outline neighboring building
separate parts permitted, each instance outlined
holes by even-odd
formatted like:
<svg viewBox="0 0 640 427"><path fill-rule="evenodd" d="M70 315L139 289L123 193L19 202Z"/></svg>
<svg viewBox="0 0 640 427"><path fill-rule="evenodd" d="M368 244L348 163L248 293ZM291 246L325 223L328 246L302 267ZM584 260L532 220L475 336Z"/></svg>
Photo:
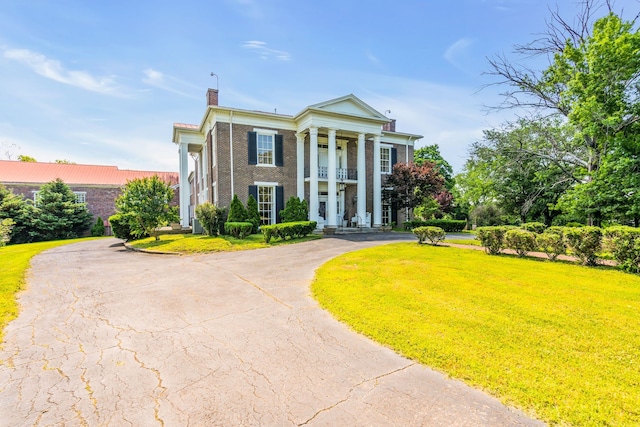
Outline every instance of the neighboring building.
<svg viewBox="0 0 640 427"><path fill-rule="evenodd" d="M193 217L194 205L211 202L218 206L229 206L234 193L245 203L250 193L256 198L263 224L279 222L279 212L292 195L308 201L311 220L318 221L319 226L332 228L346 226L377 227L397 220L398 211L382 203L382 187L385 178L397 161L407 162L413 159L414 144L422 135L395 132L395 121L386 117L352 94L306 107L294 116L218 106L218 90L209 89L207 95L208 106L200 125L175 123L173 129L173 142L179 146L181 195L180 210L182 225L187 226ZM189 154L195 161L195 168L189 180Z"/></svg>
<svg viewBox="0 0 640 427"><path fill-rule="evenodd" d="M35 200L39 188L44 184L59 178L76 194L76 198L79 203L86 203L89 211L93 214L94 220L101 216L107 226L108 217L115 213L115 200L121 193L122 187L130 180L157 175L162 180L173 187L176 193L172 204L177 205L179 198L178 174L174 172L162 172L127 170L121 170L114 166L108 166L50 163L10 161L0 160L0 183L13 190L14 194L20 194L28 199Z"/></svg>

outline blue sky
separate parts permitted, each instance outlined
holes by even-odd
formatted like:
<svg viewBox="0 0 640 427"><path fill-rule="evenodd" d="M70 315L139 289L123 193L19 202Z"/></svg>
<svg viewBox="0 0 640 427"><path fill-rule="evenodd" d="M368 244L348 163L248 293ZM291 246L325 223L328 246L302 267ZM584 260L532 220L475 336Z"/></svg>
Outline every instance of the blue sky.
<svg viewBox="0 0 640 427"><path fill-rule="evenodd" d="M417 147L437 142L442 153L458 173L463 166L469 144L481 137L482 130L501 124L512 112L487 113L483 106L497 104L499 88L479 89L493 79L481 73L488 70L487 57L500 53L511 54L513 44L529 42L545 29L549 6L541 0L405 0L387 1L323 0L208 0L156 1L4 0L0 17L0 132L1 158L25 154L44 162L63 158L79 163L111 165L129 169L178 171L177 147L171 142L173 122L200 123L206 107L205 89L217 86L211 71L219 76L220 105L295 114L308 105L352 93L396 121L398 131L425 135ZM617 0L615 9L626 8L625 18L633 16L640 7L637 0ZM563 16L573 17L578 6L576 1L561 0L557 2Z"/></svg>

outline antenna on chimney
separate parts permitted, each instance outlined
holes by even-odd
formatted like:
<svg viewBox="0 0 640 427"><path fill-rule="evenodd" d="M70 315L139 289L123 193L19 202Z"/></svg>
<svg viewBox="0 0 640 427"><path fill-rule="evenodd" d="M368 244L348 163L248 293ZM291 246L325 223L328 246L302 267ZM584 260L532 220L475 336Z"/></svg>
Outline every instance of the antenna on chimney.
<svg viewBox="0 0 640 427"><path fill-rule="evenodd" d="M211 77L216 77L216 90L219 90L219 80L218 75L212 72L210 74Z"/></svg>

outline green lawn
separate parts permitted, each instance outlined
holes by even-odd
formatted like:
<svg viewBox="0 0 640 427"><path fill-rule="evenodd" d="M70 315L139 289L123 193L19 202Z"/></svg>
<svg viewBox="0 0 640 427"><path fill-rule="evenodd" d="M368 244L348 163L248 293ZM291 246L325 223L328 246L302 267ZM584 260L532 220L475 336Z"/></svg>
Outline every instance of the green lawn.
<svg viewBox="0 0 640 427"><path fill-rule="evenodd" d="M503 401L551 424L574 425L640 425L640 277L603 267L591 268L565 263L505 256L489 256L480 251L409 243L401 243L358 251L338 257L319 268L311 291L323 307L358 331L410 358L444 372L498 397Z"/></svg>
<svg viewBox="0 0 640 427"><path fill-rule="evenodd" d="M172 252L181 253L197 253L231 251L237 251L262 248L286 244L298 243L321 238L321 235L310 235L300 239L286 240L273 240L268 244L264 242L264 238L262 234L256 234L248 236L243 239L236 239L230 236L224 236L212 237L203 235L189 234L168 234L166 235L161 235L159 241L155 241L155 238L151 237L134 241L129 243L132 247L152 251Z"/></svg>
<svg viewBox="0 0 640 427"><path fill-rule="evenodd" d="M18 316L18 308L15 296L17 292L23 288L25 281L25 274L30 264L30 260L34 255L51 248L80 241L85 239L73 239L67 240L14 245L0 247L0 290L0 344L4 337L3 333L5 325Z"/></svg>

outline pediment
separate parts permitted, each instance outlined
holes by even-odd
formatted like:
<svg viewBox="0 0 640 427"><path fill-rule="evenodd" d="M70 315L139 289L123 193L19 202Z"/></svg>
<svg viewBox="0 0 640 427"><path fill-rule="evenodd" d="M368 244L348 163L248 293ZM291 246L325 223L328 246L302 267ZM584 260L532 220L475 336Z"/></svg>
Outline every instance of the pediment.
<svg viewBox="0 0 640 427"><path fill-rule="evenodd" d="M341 115L354 116L360 118L366 118L376 120L383 122L387 122L390 120L379 112L352 94L350 94L345 96L309 106L306 110L336 114Z"/></svg>

